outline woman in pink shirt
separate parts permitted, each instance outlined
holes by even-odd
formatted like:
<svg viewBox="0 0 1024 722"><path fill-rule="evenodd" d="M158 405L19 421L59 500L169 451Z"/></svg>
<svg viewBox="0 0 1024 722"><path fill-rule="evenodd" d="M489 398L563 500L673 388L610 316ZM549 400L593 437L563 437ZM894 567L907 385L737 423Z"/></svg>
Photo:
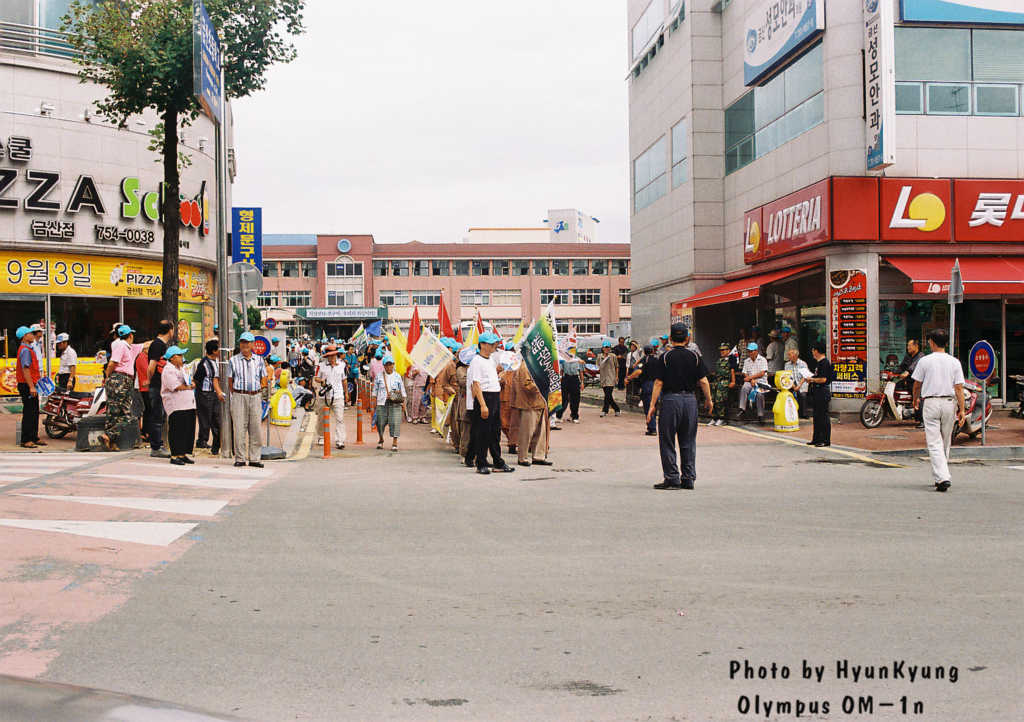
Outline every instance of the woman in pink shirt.
<svg viewBox="0 0 1024 722"><path fill-rule="evenodd" d="M184 355L188 351L173 345L164 355L168 362L162 373L161 399L168 418L168 441L171 455L170 463L174 465L194 464L194 460L188 457L194 450L196 418L195 386L184 367Z"/></svg>
<svg viewBox="0 0 1024 722"><path fill-rule="evenodd" d="M100 436L100 440L109 451L119 451L115 442L133 420L131 414L135 359L142 350L142 344L134 344L134 329L126 325L120 325L116 332L117 337L111 346L111 356L106 368L106 381L104 386L106 395L106 414L105 433Z"/></svg>

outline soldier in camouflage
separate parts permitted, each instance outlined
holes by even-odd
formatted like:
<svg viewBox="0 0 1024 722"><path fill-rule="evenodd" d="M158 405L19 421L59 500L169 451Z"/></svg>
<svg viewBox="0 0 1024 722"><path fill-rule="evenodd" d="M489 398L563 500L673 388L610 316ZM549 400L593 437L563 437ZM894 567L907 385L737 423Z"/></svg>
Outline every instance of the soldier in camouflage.
<svg viewBox="0 0 1024 722"><path fill-rule="evenodd" d="M713 383L713 416L707 426L726 426L725 413L730 390L735 387L735 370L734 362L730 355L730 345L723 342L720 346L720 357L717 362L714 373L715 379Z"/></svg>

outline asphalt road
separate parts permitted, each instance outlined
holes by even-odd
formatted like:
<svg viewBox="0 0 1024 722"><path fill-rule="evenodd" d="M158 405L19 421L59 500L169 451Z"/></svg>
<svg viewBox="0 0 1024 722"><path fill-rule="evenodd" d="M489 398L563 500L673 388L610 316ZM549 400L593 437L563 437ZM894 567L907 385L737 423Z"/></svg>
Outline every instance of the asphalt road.
<svg viewBox="0 0 1024 722"><path fill-rule="evenodd" d="M553 466L484 477L456 465L455 458L417 428L406 433L401 453L363 451L288 463L288 471L215 525L178 560L136 582L129 600L112 614L68 632L44 678L150 696L259 720L677 720L793 718L803 702L802 719L898 719L920 701L925 720L1024 719L1021 510L1024 471L1001 461L958 467L950 493L933 492L926 464L911 460L909 468L878 467L854 458L702 427L698 487L694 492L654 492L660 473L654 442L637 434L637 420L601 420L585 409L584 424L554 435ZM803 661L823 667L821 681L803 679ZM741 678L745 660L754 666L754 679ZM842 712L848 695L855 712Z"/></svg>

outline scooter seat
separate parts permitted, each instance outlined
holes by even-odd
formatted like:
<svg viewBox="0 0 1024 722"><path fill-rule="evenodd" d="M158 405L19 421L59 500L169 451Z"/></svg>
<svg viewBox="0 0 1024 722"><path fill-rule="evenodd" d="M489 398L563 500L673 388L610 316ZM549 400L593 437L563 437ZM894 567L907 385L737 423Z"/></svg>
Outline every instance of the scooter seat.
<svg viewBox="0 0 1024 722"><path fill-rule="evenodd" d="M66 395L70 398L78 400L92 398L93 396L92 392L83 392L71 391Z"/></svg>

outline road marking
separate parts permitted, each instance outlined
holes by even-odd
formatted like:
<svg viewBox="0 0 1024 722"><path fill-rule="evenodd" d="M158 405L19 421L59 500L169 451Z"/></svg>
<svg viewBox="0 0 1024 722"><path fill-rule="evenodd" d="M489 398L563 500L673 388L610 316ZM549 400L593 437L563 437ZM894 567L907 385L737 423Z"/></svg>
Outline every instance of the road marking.
<svg viewBox="0 0 1024 722"><path fill-rule="evenodd" d="M211 517L217 514L227 503L226 501L204 500L102 497L64 496L34 494L17 494L20 496L39 499L80 503L159 512Z"/></svg>
<svg viewBox="0 0 1024 722"><path fill-rule="evenodd" d="M259 469L248 467L244 468L236 468L232 466L213 466L201 463L196 465L192 471L208 475L212 473L236 476L238 475L259 478L269 477L274 473L272 469ZM162 464L142 462L134 462L130 464L134 468L140 467L157 468L167 471L170 464Z"/></svg>
<svg viewBox="0 0 1024 722"><path fill-rule="evenodd" d="M301 443L299 450L291 460L294 461L299 461L307 458L310 452L314 436L312 433L307 433Z"/></svg>
<svg viewBox="0 0 1024 722"><path fill-rule="evenodd" d="M0 481L0 488L11 484L36 478L35 476L4 476L2 481Z"/></svg>
<svg viewBox="0 0 1024 722"><path fill-rule="evenodd" d="M894 468L907 468L903 465L882 461L853 452L841 449L830 447L810 447L823 451L847 456L867 463ZM731 426L726 426L725 428L730 431L797 446L806 446L807 442L781 437L777 437Z"/></svg>
<svg viewBox="0 0 1024 722"><path fill-rule="evenodd" d="M193 486L237 490L246 490L258 483L260 479L214 479L183 477L135 475L116 475L97 473L87 473L82 476L106 479L114 479L141 482Z"/></svg>
<svg viewBox="0 0 1024 722"><path fill-rule="evenodd" d="M1024 470L1024 466L1010 466L1007 468L1018 470Z"/></svg>
<svg viewBox="0 0 1024 722"><path fill-rule="evenodd" d="M0 525L22 529L69 534L156 546L167 546L196 527L198 524L170 522L113 522L46 520L0 519Z"/></svg>

